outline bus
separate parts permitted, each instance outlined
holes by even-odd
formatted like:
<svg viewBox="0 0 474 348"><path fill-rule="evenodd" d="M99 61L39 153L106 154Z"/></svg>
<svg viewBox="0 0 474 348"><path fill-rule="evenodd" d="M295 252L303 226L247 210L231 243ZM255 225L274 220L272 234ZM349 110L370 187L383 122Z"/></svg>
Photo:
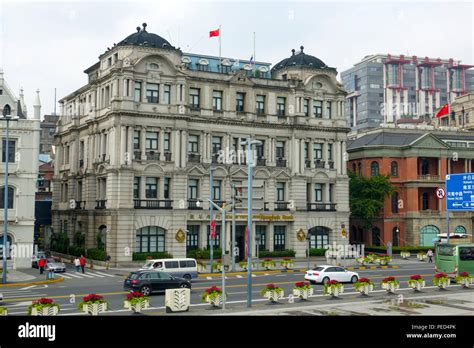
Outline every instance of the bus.
<svg viewBox="0 0 474 348"><path fill-rule="evenodd" d="M449 243L452 244L466 244L470 243L472 239L472 235L465 233L451 233L449 236ZM442 234L438 234L436 239L434 239L435 244L436 243L447 243L447 234L445 233L440 233Z"/></svg>
<svg viewBox="0 0 474 348"><path fill-rule="evenodd" d="M452 279L462 272L467 272L470 274L474 274L474 243L456 244L437 243L436 246L435 261L436 271L447 273Z"/></svg>

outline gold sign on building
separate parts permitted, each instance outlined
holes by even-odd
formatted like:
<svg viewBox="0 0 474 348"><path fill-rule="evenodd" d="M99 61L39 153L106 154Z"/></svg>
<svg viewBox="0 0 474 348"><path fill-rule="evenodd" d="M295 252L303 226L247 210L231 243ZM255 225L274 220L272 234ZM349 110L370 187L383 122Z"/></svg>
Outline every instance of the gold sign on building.
<svg viewBox="0 0 474 348"><path fill-rule="evenodd" d="M306 236L303 229L301 228L297 233L297 238L300 242L304 241Z"/></svg>
<svg viewBox="0 0 474 348"><path fill-rule="evenodd" d="M185 241L186 237L186 236L183 230L181 229L179 229L176 234L175 237L177 241L181 243Z"/></svg>
<svg viewBox="0 0 474 348"><path fill-rule="evenodd" d="M343 227L341 231L342 237L346 238L347 236L347 230L344 228Z"/></svg>

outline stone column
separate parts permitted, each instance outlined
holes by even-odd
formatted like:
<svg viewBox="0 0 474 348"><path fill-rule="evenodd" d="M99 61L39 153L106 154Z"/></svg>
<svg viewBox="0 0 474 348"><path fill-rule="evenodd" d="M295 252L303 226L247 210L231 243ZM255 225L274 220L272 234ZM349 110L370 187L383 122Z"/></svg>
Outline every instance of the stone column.
<svg viewBox="0 0 474 348"><path fill-rule="evenodd" d="M140 132L140 144L141 158L142 160L146 160L147 159L146 150L146 127L142 126Z"/></svg>
<svg viewBox="0 0 474 348"><path fill-rule="evenodd" d="M186 145L187 137L187 132L184 130L182 130L181 133L181 167L184 168L186 167L187 161L187 149Z"/></svg>
<svg viewBox="0 0 474 348"><path fill-rule="evenodd" d="M327 142L323 142L325 143L322 143L322 150L323 160L325 164L325 168L328 169L329 167L328 160L327 149L328 147Z"/></svg>
<svg viewBox="0 0 474 348"><path fill-rule="evenodd" d="M305 139L301 139L300 142L300 151L299 155L300 161L300 173L304 173L305 171L305 165L306 167L305 160L305 155L304 151L305 145Z"/></svg>
<svg viewBox="0 0 474 348"><path fill-rule="evenodd" d="M341 145L340 141L336 141L335 144L336 145L334 151L335 158L336 172L338 175L341 174Z"/></svg>
<svg viewBox="0 0 474 348"><path fill-rule="evenodd" d="M163 161L165 159L164 154L164 140L165 130L162 128L161 127L159 134L159 144L160 160L162 160Z"/></svg>
<svg viewBox="0 0 474 348"><path fill-rule="evenodd" d="M314 164L315 157L314 144L316 144L312 141L310 141L308 147L309 145L309 152L310 168L315 168L315 162Z"/></svg>
<svg viewBox="0 0 474 348"><path fill-rule="evenodd" d="M180 151L181 143L180 134L180 130L175 130L174 133L174 139L175 137L174 145L174 149L172 153L172 159L175 163L175 167L178 168L180 167L181 161Z"/></svg>
<svg viewBox="0 0 474 348"><path fill-rule="evenodd" d="M329 202L330 192L329 194L330 189L330 185L328 182L323 184L323 190L324 194L323 198L323 202Z"/></svg>
<svg viewBox="0 0 474 348"><path fill-rule="evenodd" d="M347 175L347 161L345 160L346 152L346 143L344 140L342 143L341 164L342 167L341 170L342 175Z"/></svg>

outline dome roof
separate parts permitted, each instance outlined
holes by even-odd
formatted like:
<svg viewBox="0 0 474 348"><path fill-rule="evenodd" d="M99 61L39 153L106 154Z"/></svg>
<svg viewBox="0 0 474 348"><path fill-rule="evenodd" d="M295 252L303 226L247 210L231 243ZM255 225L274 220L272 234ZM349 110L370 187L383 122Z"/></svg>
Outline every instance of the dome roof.
<svg viewBox="0 0 474 348"><path fill-rule="evenodd" d="M276 64L272 69L272 71L280 70L281 69L291 67L308 67L317 69L321 69L330 68L326 64L319 59L311 55L305 54L303 50L304 50L304 46L300 46L301 51L295 54L294 48L290 57L283 60Z"/></svg>
<svg viewBox="0 0 474 348"><path fill-rule="evenodd" d="M149 47L171 49L175 49L175 47L171 45L168 41L158 35L151 33L147 32L146 29L147 24L143 22L143 28L137 27L137 32L130 35L116 45L120 46L131 45Z"/></svg>

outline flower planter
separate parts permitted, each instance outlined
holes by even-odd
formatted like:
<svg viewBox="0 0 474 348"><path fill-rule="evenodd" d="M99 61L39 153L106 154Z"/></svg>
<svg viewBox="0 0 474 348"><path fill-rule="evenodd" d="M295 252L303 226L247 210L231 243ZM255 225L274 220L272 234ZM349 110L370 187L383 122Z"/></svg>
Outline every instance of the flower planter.
<svg viewBox="0 0 474 348"><path fill-rule="evenodd" d="M402 259L406 260L412 255L408 252L401 252L400 255L402 258Z"/></svg>
<svg viewBox="0 0 474 348"><path fill-rule="evenodd" d="M326 295L330 295L332 297L339 297L344 292L344 288L342 284L340 286L334 287L329 287L325 292Z"/></svg>
<svg viewBox="0 0 474 348"><path fill-rule="evenodd" d="M107 311L107 303L93 303L91 304L84 304L82 308L84 312L94 316L96 316L100 313Z"/></svg>
<svg viewBox="0 0 474 348"><path fill-rule="evenodd" d="M293 294L294 296L304 300L307 300L309 296L312 296L313 294L313 288L305 289L301 289L295 288L297 289L293 289Z"/></svg>
<svg viewBox="0 0 474 348"><path fill-rule="evenodd" d="M145 309L149 308L150 304L149 300L145 300L137 302L134 304L127 300L125 300L124 303L124 307L125 309L129 309L136 313L140 313L143 309Z"/></svg>
<svg viewBox="0 0 474 348"><path fill-rule="evenodd" d="M427 257L426 254L417 254L417 256L418 260L422 262L426 260Z"/></svg>
<svg viewBox="0 0 474 348"><path fill-rule="evenodd" d="M413 290L418 291L422 291L420 290L426 286L424 279L423 281L417 281L409 282L409 285Z"/></svg>
<svg viewBox="0 0 474 348"><path fill-rule="evenodd" d="M463 288L469 288L469 286L473 284L473 278L471 277L466 277L462 279L458 282L458 283L462 285Z"/></svg>
<svg viewBox="0 0 474 348"><path fill-rule="evenodd" d="M357 290L363 295L364 295L368 296L370 292L374 290L374 285L372 284L366 284L368 285L359 286Z"/></svg>
<svg viewBox="0 0 474 348"><path fill-rule="evenodd" d="M383 290L384 288L387 292L388 293L395 293L398 288L399 290L399 284L390 282L391 283L382 283L381 286Z"/></svg>
<svg viewBox="0 0 474 348"><path fill-rule="evenodd" d="M449 279L444 279L439 281L437 285L440 290L445 289L450 285L450 279L448 278Z"/></svg>
<svg viewBox="0 0 474 348"><path fill-rule="evenodd" d="M8 309L4 307L3 307L1 308L0 309L0 316L7 316L8 314Z"/></svg>
<svg viewBox="0 0 474 348"><path fill-rule="evenodd" d="M222 305L223 301L222 295L217 295L215 296L207 296L206 298L206 302L210 304L213 307L220 307L218 306Z"/></svg>
<svg viewBox="0 0 474 348"><path fill-rule="evenodd" d="M356 261L358 264L362 266L369 262L367 258L366 258L360 257L362 258L357 258Z"/></svg>
<svg viewBox="0 0 474 348"><path fill-rule="evenodd" d="M198 273L204 273L206 269L206 265L205 265L198 263L197 266Z"/></svg>
<svg viewBox="0 0 474 348"><path fill-rule="evenodd" d="M49 307L45 307L41 309L38 309L33 307L31 310L31 315L34 316L55 316L57 315L59 311L59 307L57 306L51 306Z"/></svg>
<svg viewBox="0 0 474 348"><path fill-rule="evenodd" d="M283 298L284 296L284 291L282 290L267 290L264 295L265 298L269 299L270 302L274 303L278 302L278 300Z"/></svg>

